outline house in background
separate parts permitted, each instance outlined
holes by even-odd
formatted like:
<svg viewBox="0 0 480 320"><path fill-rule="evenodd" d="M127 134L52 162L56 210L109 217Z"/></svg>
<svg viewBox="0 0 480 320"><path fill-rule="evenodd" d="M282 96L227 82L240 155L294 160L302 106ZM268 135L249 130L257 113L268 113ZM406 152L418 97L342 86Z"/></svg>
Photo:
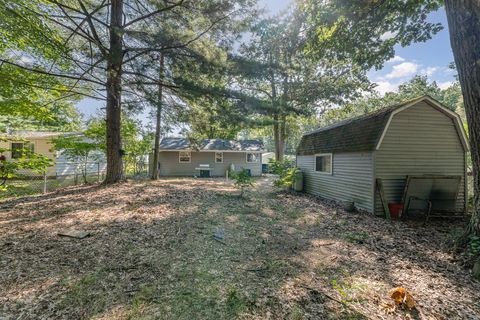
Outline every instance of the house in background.
<svg viewBox="0 0 480 320"><path fill-rule="evenodd" d="M64 175L74 175L82 170L80 163L73 161L65 156L61 150L54 150L53 139L64 136L79 135L83 134L76 132L57 132L35 131L15 131L10 133L0 134L0 149L7 149L8 151L0 152L5 156L7 160L19 158L23 155L19 150L26 149L30 150L35 153L43 155L53 161L53 165L47 169L47 176L52 177ZM106 165L105 156L100 151L99 154L92 155L92 161L88 163L87 172L91 173L104 172Z"/></svg>
<svg viewBox="0 0 480 320"><path fill-rule="evenodd" d="M275 160L275 152L267 152L262 154L262 169L263 173L267 173L271 171L270 166L271 162ZM295 155L287 154L289 155L286 154L282 157L284 157L284 161L286 161L293 164L291 165L295 167L295 164L296 159Z"/></svg>
<svg viewBox="0 0 480 320"><path fill-rule="evenodd" d="M389 203L402 203L407 176L458 177L458 187L455 191L456 197L453 201L455 211L462 212L466 211L467 188L466 169L466 153L469 149L468 142L460 117L456 114L430 97L425 96L417 99L379 110L373 113L350 119L317 130L303 136L297 150L297 167L302 170L304 177L304 188L306 192L329 199L353 203L358 208L382 216L386 211L382 198ZM447 180L436 180L429 183L439 190L451 188ZM384 192L380 192L377 181L382 180Z"/></svg>
<svg viewBox="0 0 480 320"><path fill-rule="evenodd" d="M262 173L262 152L264 152L264 147L262 142L257 140L244 140L240 141L216 139L205 139L195 144L188 139L184 138L163 138L160 144L159 163L161 176L178 176L221 177L226 175L227 170L233 168L236 172L246 168L252 176L260 176ZM153 164L153 156L150 156L150 172L152 172Z"/></svg>

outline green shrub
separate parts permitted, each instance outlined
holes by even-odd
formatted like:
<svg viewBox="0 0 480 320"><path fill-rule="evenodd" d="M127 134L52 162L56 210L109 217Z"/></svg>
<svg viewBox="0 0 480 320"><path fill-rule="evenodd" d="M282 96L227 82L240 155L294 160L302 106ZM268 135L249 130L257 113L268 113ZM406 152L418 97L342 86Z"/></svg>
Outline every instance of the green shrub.
<svg viewBox="0 0 480 320"><path fill-rule="evenodd" d="M480 256L480 237L476 236L470 236L468 245L469 249L469 254L476 257Z"/></svg>
<svg viewBox="0 0 480 320"><path fill-rule="evenodd" d="M299 168L293 167L294 168L289 168L285 170L280 174L278 179L274 180L274 186L281 188L292 188L295 182L296 175L300 170Z"/></svg>
<svg viewBox="0 0 480 320"><path fill-rule="evenodd" d="M292 168L294 167L294 163L295 162L286 160L280 161L275 160L270 158L269 163L269 171L274 174L276 174L280 176L284 175L287 170Z"/></svg>
<svg viewBox="0 0 480 320"><path fill-rule="evenodd" d="M253 179L250 174L250 173L247 169L243 169L239 172L232 172L230 173L231 177L235 182L234 183L235 187L241 191L240 196L243 197L246 189L253 186Z"/></svg>
<svg viewBox="0 0 480 320"><path fill-rule="evenodd" d="M274 186L281 188L292 188L294 184L296 173L300 170L294 166L294 162L286 160L282 161L277 161L272 159L269 164L271 172L280 176L273 182Z"/></svg>

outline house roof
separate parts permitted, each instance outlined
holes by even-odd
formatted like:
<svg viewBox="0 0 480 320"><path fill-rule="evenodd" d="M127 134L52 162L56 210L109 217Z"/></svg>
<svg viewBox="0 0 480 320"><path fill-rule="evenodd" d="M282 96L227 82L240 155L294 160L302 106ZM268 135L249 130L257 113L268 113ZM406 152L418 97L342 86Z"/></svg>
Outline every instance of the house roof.
<svg viewBox="0 0 480 320"><path fill-rule="evenodd" d="M192 142L188 139L184 138L163 138L160 144L160 150L182 150L215 151L245 151L260 152L264 151L264 147L262 142L258 140L233 140L211 139L204 139L196 143Z"/></svg>
<svg viewBox="0 0 480 320"><path fill-rule="evenodd" d="M71 135L79 134L81 133L75 132L63 132L43 131L11 131L13 132L2 134L0 134L1 136L13 139L17 138L18 139L40 139L55 138L55 137Z"/></svg>
<svg viewBox="0 0 480 320"><path fill-rule="evenodd" d="M350 152L372 151L378 148L381 142L392 116L396 113L416 104L423 100L456 120L457 130L462 131L459 134L466 149L468 149L468 144L459 116L429 96L425 96L418 98L383 108L371 113L341 121L332 125L320 128L303 136L297 149L297 155L309 155L317 153Z"/></svg>

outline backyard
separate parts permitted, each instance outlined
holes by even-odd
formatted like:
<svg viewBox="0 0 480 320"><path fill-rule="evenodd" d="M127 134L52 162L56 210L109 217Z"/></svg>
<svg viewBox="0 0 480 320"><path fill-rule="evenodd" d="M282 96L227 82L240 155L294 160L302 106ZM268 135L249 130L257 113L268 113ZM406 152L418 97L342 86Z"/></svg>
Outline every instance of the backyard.
<svg viewBox="0 0 480 320"><path fill-rule="evenodd" d="M390 222L361 213L348 213L310 196L278 192L271 189L269 178L260 178L245 199L241 199L233 185L222 180L174 179L154 181L134 181L107 187L96 185L73 187L53 193L32 197L18 198L0 202L0 319L64 318L69 319L407 319L475 319L480 313L480 283L472 280L468 272L460 267L448 250L448 241L462 222L433 221L426 228L419 222ZM389 290L401 285L411 292L418 305L414 310L393 309L388 294ZM92 235L83 239L59 237L57 233L69 230L86 231Z"/></svg>

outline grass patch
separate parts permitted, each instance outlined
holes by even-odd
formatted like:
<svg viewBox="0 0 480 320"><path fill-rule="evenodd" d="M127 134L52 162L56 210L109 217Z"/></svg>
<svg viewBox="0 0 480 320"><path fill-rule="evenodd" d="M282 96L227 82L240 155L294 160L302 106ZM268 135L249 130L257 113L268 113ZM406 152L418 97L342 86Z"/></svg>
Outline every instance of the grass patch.
<svg viewBox="0 0 480 320"><path fill-rule="evenodd" d="M344 234L344 237L347 242L358 244L362 244L366 242L369 238L369 236L367 232L362 231L360 232L348 232Z"/></svg>
<svg viewBox="0 0 480 320"><path fill-rule="evenodd" d="M141 286L139 291L134 297L131 303L131 308L128 317L128 319L134 320L139 319L154 319L149 313L149 307L155 300L156 295L155 291L155 287L151 285L145 285Z"/></svg>
<svg viewBox="0 0 480 320"><path fill-rule="evenodd" d="M300 306L296 305L294 305L291 310L289 317L290 320L303 320L304 318L304 314L303 310Z"/></svg>
<svg viewBox="0 0 480 320"><path fill-rule="evenodd" d="M239 314L246 309L248 301L245 298L238 290L234 288L230 288L227 292L227 297L226 301L227 313L231 316L235 316Z"/></svg>
<svg viewBox="0 0 480 320"><path fill-rule="evenodd" d="M87 318L104 311L107 305L107 292L101 281L105 278L106 274L99 272L95 272L84 276L72 285L66 294L60 306L64 308L74 306L80 312L79 316L83 318Z"/></svg>

